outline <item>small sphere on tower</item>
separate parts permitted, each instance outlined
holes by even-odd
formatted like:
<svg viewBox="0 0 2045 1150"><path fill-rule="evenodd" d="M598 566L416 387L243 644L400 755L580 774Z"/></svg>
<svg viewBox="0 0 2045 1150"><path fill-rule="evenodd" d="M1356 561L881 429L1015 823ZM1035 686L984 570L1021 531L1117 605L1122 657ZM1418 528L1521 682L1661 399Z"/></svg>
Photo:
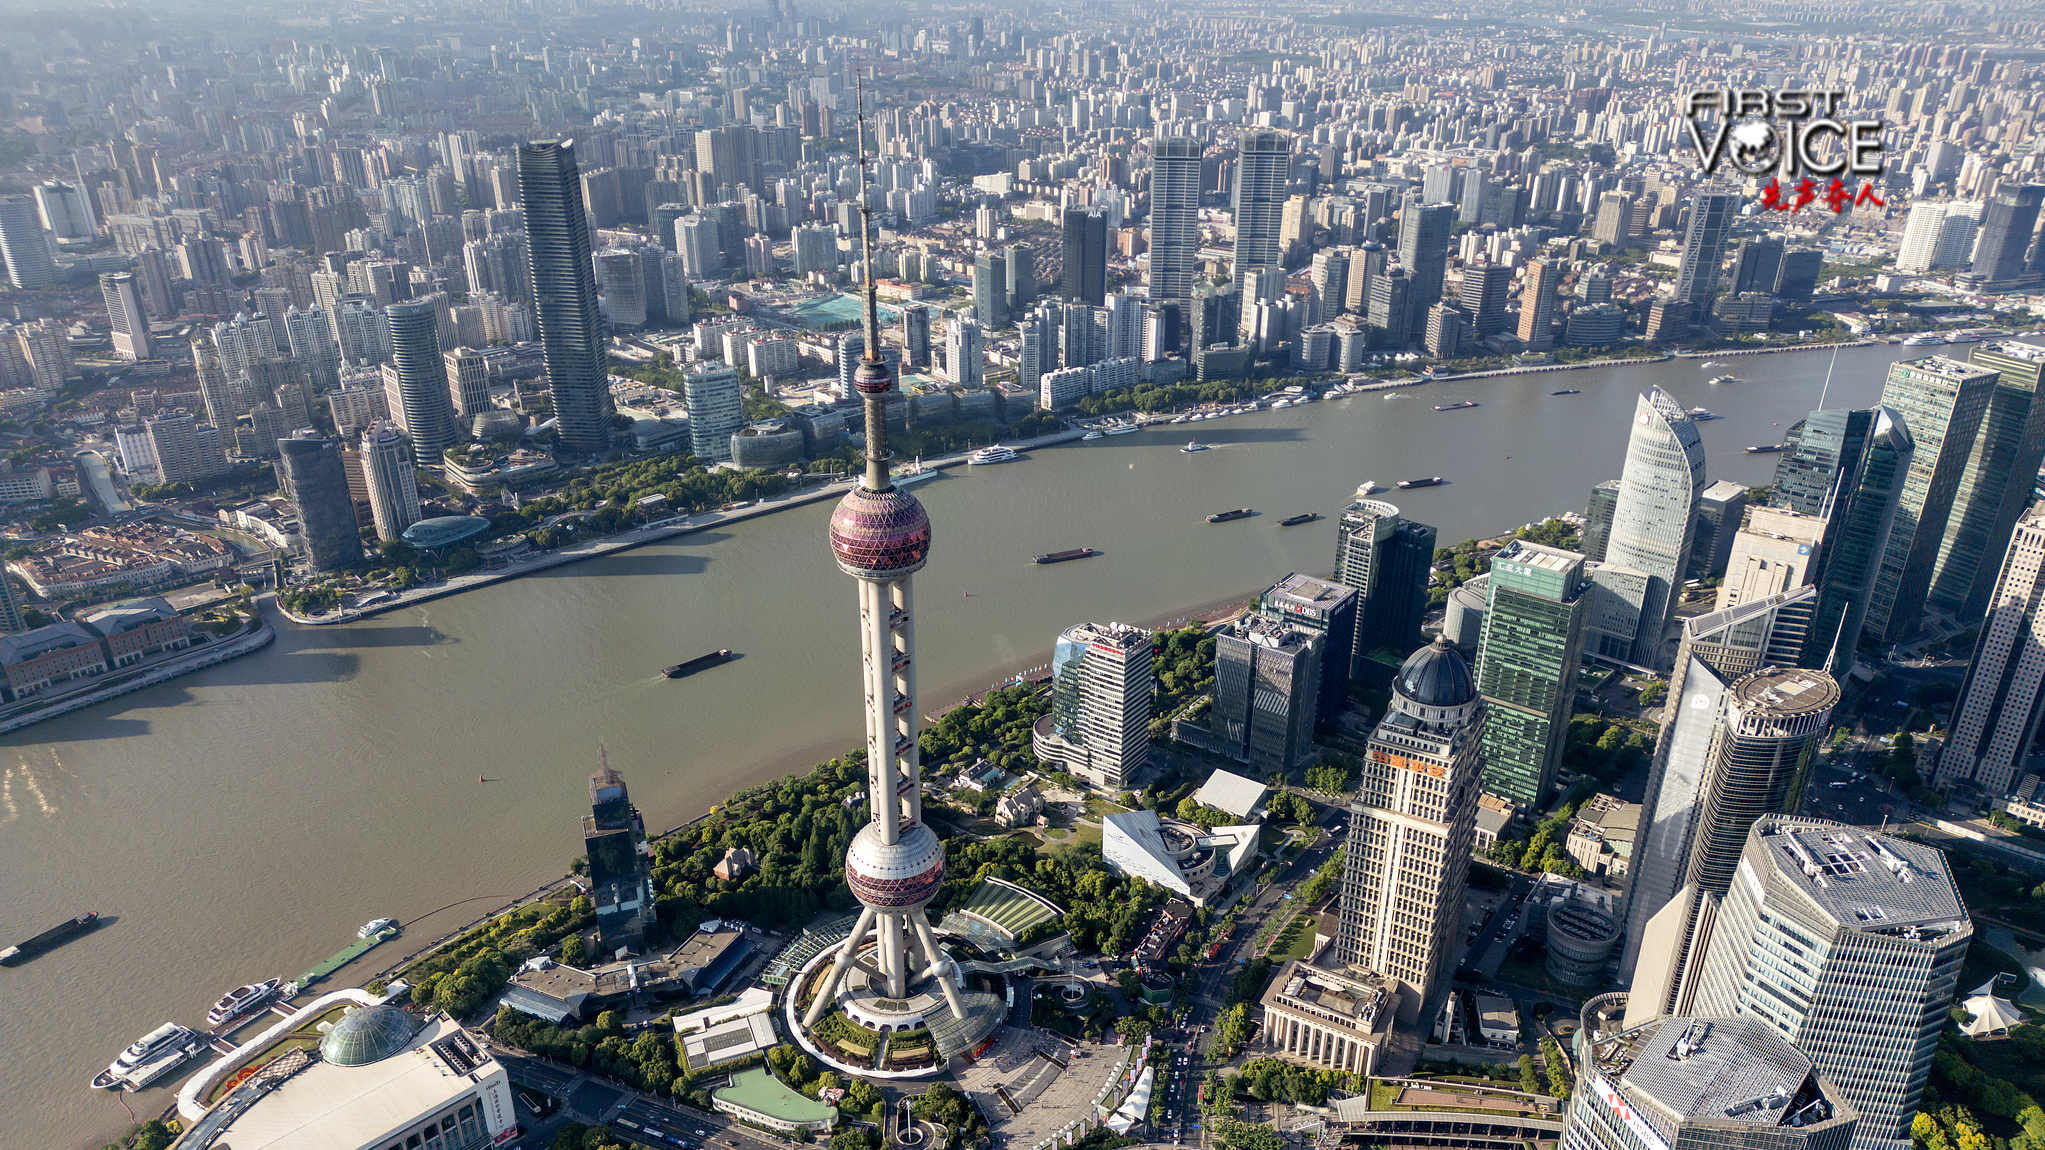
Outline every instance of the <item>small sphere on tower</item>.
<svg viewBox="0 0 2045 1150"><path fill-rule="evenodd" d="M931 525L926 511L916 498L898 487L878 492L859 486L847 494L833 513L829 529L831 545L840 568L855 577L888 580L911 574L926 564L931 540Z"/></svg>

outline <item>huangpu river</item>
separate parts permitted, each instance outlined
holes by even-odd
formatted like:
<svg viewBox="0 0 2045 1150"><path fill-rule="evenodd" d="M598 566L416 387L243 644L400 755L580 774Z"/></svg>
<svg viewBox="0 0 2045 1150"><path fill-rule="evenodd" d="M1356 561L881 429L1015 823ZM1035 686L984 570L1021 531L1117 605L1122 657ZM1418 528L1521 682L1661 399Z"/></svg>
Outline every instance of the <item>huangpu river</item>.
<svg viewBox="0 0 2045 1150"><path fill-rule="evenodd" d="M211 1001L240 982L296 975L353 939L356 926L386 914L407 921L459 900L479 899L418 923L342 981L560 875L575 854L600 740L655 830L685 822L738 790L857 746L861 739L854 583L836 569L824 538L829 505L821 504L531 576L349 625L292 627L262 652L0 739L0 941L12 942L90 908L114 920L93 934L0 977L0 1147L95 1147L129 1122L119 1100L86 1084L127 1043L166 1020L200 1023ZM1081 620L1144 622L1259 589L1292 571L1326 574L1334 562L1333 519L1282 529L1278 520L1305 511L1334 516L1365 479L1447 544L1584 506L1590 486L1620 473L1637 393L1656 383L1724 417L1701 425L1713 479L1768 483L1777 456L1744 454L1746 445L1773 443L1820 400L1830 351L1736 357L1707 370L1694 360L1448 382L1037 450L1015 465L954 469L915 488L935 524L931 562L916 578L922 708L928 711L1046 658L1057 631ZM1867 406L1878 399L1888 363L1926 349L1879 346L1838 352L1826 406ZM725 646L743 657L682 681L663 680L658 668ZM1036 567L1032 554L1087 545L1104 553L1082 562ZM127 1098L140 1117L163 1109L168 1087ZM1255 507L1256 518L1210 526L1206 514ZM1449 485L1398 492L1395 480L1437 475ZM1437 413L1432 406L1465 398L1481 407ZM1193 435L1214 451L1182 453Z"/></svg>

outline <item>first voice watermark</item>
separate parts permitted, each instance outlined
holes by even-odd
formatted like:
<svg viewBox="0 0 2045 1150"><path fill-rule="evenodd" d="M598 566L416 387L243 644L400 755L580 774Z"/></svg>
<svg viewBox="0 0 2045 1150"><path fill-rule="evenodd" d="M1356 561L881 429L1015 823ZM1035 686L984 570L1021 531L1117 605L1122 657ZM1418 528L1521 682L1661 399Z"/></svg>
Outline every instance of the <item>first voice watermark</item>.
<svg viewBox="0 0 2045 1150"><path fill-rule="evenodd" d="M1740 174L1756 177L1774 174L1761 193L1764 208L1793 212L1820 198L1836 213L1858 205L1886 206L1867 181L1850 188L1845 176L1870 177L1883 173L1882 122L1869 119L1844 121L1836 117L1844 89L1730 89L1689 91L1685 98L1686 128L1703 172L1711 175L1724 163Z"/></svg>

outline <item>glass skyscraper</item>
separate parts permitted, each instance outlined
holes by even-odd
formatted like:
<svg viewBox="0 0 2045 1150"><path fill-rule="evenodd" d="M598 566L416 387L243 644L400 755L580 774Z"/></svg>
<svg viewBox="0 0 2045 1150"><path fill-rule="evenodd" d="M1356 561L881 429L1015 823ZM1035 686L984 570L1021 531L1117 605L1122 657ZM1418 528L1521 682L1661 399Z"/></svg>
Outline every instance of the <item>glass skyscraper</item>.
<svg viewBox="0 0 2045 1150"><path fill-rule="evenodd" d="M607 330L598 305L590 236L573 141L539 141L521 145L518 154L519 185L527 234L537 318L560 443L568 452L598 454L608 446L614 406L607 382Z"/></svg>
<svg viewBox="0 0 2045 1150"><path fill-rule="evenodd" d="M1904 420L1915 446L1865 619L1864 630L1888 643L1901 641L1917 630L1948 527L1956 510L1956 499L1998 376L1996 370L1976 367L1941 356L1892 363L1881 402Z"/></svg>
<svg viewBox="0 0 2045 1150"><path fill-rule="evenodd" d="M2040 396L2040 373L2045 364L2045 347L2011 341L1976 345L1969 358L1970 366L1998 372L1956 494L1952 513L1933 571L1926 602L1966 621L1982 614L2017 517L2028 503L2045 450L2045 397Z"/></svg>
<svg viewBox="0 0 2045 1150"><path fill-rule="evenodd" d="M1283 256L1280 233L1291 155L1291 136L1287 133L1269 130L1247 131L1239 140L1238 164L1232 202L1236 235L1233 265L1238 280L1248 268L1280 265Z"/></svg>
<svg viewBox="0 0 2045 1150"><path fill-rule="evenodd" d="M1380 500L1356 499L1340 515L1334 581L1355 589L1360 603L1351 673L1381 684L1400 660L1423 642L1421 630L1436 539L1435 527L1404 520L1397 506ZM1383 673L1368 673L1376 665Z"/></svg>
<svg viewBox="0 0 2045 1150"><path fill-rule="evenodd" d="M1152 141L1152 164L1148 282L1149 297L1154 300L1190 298L1193 292L1199 231L1199 199L1202 165L1202 145L1196 137L1160 135Z"/></svg>
<svg viewBox="0 0 2045 1150"><path fill-rule="evenodd" d="M455 415L439 336L437 307L432 299L394 303L385 309L392 344L392 364L385 367L387 378L395 381L395 394L386 394L391 415L413 445L416 457L430 463L442 450L456 442Z"/></svg>
<svg viewBox="0 0 2045 1150"><path fill-rule="evenodd" d="M1582 650L1586 612L1584 558L1578 553L1516 540L1494 557L1490 571L1489 596L1477 658L1477 686L1490 712L1484 728L1482 777L1484 790L1537 810L1552 783L1566 740Z"/></svg>
<svg viewBox="0 0 2045 1150"><path fill-rule="evenodd" d="M1646 576L1631 661L1647 668L1667 666L1667 632L1682 586L1695 529L1698 507L1705 484L1705 451L1694 423L1673 396L1658 386L1639 398L1605 553L1605 562L1643 572Z"/></svg>
<svg viewBox="0 0 2045 1150"><path fill-rule="evenodd" d="M1728 193L1699 193L1693 197L1683 245L1683 253L1676 277L1674 300L1691 305L1690 323L1699 323L1709 316L1727 238L1738 215L1742 197Z"/></svg>
<svg viewBox="0 0 2045 1150"><path fill-rule="evenodd" d="M1452 230L1455 219L1455 207L1447 203L1423 203L1420 194L1409 192L1401 203L1398 262L1405 270L1408 283L1407 330L1404 342L1414 342L1424 334L1428 309L1441 300Z"/></svg>

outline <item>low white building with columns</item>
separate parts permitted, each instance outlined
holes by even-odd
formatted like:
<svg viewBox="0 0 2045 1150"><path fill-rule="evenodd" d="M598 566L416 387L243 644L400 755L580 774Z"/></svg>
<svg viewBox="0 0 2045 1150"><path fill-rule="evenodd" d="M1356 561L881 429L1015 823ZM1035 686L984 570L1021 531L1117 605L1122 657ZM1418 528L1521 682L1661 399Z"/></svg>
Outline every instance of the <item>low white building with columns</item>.
<svg viewBox="0 0 2045 1150"><path fill-rule="evenodd" d="M1260 1000L1264 1011L1262 1040L1267 1054L1290 1063L1368 1075L1377 1073L1378 1061L1390 1042L1399 993L1389 981L1338 973L1314 967L1295 959L1287 961Z"/></svg>

